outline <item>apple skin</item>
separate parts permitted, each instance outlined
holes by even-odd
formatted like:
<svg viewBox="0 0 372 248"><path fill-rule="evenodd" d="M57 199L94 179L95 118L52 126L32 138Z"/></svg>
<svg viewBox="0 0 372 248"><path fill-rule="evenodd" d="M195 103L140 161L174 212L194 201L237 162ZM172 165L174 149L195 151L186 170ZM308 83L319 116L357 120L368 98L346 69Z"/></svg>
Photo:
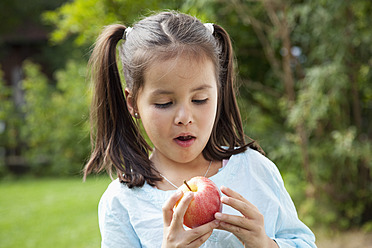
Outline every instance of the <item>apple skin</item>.
<svg viewBox="0 0 372 248"><path fill-rule="evenodd" d="M188 184L194 194L194 197L189 205L184 217L184 225L190 228L194 228L202 225L214 220L214 216L216 212L221 212L222 210L221 194L219 189L214 182L209 179L205 177L198 176L190 179L187 183L182 185L179 189L183 191L183 194L191 190L187 186ZM176 208L178 204L177 202Z"/></svg>

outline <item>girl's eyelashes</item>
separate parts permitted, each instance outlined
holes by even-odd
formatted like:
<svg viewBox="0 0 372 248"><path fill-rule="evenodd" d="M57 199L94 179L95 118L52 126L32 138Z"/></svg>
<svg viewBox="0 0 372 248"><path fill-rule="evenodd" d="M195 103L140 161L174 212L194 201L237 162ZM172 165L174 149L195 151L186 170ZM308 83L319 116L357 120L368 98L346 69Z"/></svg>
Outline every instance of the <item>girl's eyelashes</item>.
<svg viewBox="0 0 372 248"><path fill-rule="evenodd" d="M208 98L204 99L198 100L192 100L193 103L200 105L206 103L208 100Z"/></svg>
<svg viewBox="0 0 372 248"><path fill-rule="evenodd" d="M157 108L161 109L170 107L173 103L174 102L168 102L166 103L156 103L154 104L156 108ZM197 105L201 105L207 102L208 100L208 98L204 99L197 100L199 99L192 100L192 104L193 103Z"/></svg>
<svg viewBox="0 0 372 248"><path fill-rule="evenodd" d="M166 102L168 103L164 103L162 104L158 103L154 104L156 108L160 108L160 109L169 107L172 103L173 102Z"/></svg>

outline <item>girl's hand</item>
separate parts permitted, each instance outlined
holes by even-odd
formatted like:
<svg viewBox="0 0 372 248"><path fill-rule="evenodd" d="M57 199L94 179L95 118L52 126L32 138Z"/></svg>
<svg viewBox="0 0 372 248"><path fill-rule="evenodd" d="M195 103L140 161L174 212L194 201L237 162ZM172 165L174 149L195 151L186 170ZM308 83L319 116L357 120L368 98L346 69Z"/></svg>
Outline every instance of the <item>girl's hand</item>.
<svg viewBox="0 0 372 248"><path fill-rule="evenodd" d="M230 232L234 234L244 245L244 247L248 248L258 247L262 248L267 247L278 247L274 241L267 236L265 231L264 224L264 217L255 206L239 194L236 192L226 187L222 186L221 191L227 196L222 196L221 199L224 204L228 205L237 210L243 215L241 216L231 215L227 214L217 213L215 214L215 218L220 221L219 229L225 230Z"/></svg>
<svg viewBox="0 0 372 248"><path fill-rule="evenodd" d="M182 196L182 191L178 191L169 198L169 199L163 206L163 212L164 230L162 248L177 247L199 247L209 238L212 233L213 229L218 227L218 221L213 221L193 229L185 230L183 226L183 221L185 213L193 197L193 193L191 192L186 193L175 210L174 207L177 202Z"/></svg>

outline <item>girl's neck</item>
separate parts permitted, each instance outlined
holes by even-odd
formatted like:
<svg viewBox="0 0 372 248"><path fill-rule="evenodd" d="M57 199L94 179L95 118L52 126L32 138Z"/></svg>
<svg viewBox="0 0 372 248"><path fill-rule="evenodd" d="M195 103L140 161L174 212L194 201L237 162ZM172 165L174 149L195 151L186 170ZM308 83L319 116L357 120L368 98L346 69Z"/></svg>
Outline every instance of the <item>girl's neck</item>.
<svg viewBox="0 0 372 248"><path fill-rule="evenodd" d="M204 176L209 177L215 175L218 171L218 170L222 165L222 161L209 161L205 159L202 155L191 161L187 163L180 163L173 161L165 160L158 157L154 152L150 157L150 158L157 170L167 179L172 182L175 186L179 187L183 184L184 180L188 180L196 176ZM157 183L156 186L158 189L165 190L173 190L176 188L170 183L165 179L162 181ZM207 175L204 174L207 172Z"/></svg>

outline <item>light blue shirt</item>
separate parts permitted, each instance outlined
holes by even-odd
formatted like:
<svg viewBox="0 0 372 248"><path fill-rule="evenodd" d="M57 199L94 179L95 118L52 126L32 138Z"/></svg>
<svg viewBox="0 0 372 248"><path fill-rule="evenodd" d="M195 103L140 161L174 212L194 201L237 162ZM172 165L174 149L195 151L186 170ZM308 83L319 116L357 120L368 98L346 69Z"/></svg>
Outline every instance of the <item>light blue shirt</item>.
<svg viewBox="0 0 372 248"><path fill-rule="evenodd" d="M266 234L277 242L280 247L315 247L315 238L311 230L298 219L297 213L294 205L284 186L281 176L276 166L268 158L249 148L246 152L231 156L226 166L222 168L219 172L210 178L219 187L223 185L236 191L257 207L264 216ZM108 186L99 203L99 223L102 240L102 248L118 248L129 247L160 248L162 243L163 227L162 205L175 191L163 191L146 184L141 188L130 189L116 179ZM242 243L231 233L221 230L214 230L212 236L200 247L207 248L216 248L243 247ZM238 211L224 204L222 212L237 215L241 215Z"/></svg>

